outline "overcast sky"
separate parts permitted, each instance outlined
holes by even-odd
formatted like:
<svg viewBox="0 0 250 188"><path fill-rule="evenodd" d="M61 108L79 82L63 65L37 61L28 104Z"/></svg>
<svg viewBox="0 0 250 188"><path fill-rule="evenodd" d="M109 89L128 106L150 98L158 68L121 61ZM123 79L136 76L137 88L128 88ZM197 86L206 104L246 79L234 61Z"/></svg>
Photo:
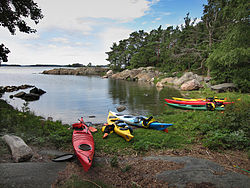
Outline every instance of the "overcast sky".
<svg viewBox="0 0 250 188"><path fill-rule="evenodd" d="M66 65L76 63L80 63L86 65L91 62L94 65L104 65L109 63L105 60L108 56L104 53L109 51L113 43L129 37L129 34L135 31L142 30L149 32L153 29L157 29L161 24L163 29L171 25L176 26L184 23L184 18L189 11L191 18L200 18L203 11L203 4L207 4L207 0L34 0L42 10L44 17L38 25L28 22L38 32L34 34L26 34L17 32L14 36L10 34L6 28L0 27L0 43L4 43L7 48L11 51L8 64L20 64L24 65L39 64L62 64Z"/></svg>

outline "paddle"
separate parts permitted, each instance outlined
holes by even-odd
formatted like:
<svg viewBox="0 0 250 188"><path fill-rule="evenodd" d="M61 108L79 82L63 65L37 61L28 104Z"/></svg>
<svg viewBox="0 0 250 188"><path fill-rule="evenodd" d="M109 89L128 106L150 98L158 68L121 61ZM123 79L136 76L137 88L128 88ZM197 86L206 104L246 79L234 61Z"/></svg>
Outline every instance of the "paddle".
<svg viewBox="0 0 250 188"><path fill-rule="evenodd" d="M69 161L75 158L76 157L75 154L64 154L59 156L58 156L52 159L53 162L60 162Z"/></svg>
<svg viewBox="0 0 250 188"><path fill-rule="evenodd" d="M88 131L89 130L92 132L97 132L97 129L91 126L93 125L92 122L85 122L83 121L83 117L80 117L82 118L77 120L81 121L79 122L84 124L88 127Z"/></svg>

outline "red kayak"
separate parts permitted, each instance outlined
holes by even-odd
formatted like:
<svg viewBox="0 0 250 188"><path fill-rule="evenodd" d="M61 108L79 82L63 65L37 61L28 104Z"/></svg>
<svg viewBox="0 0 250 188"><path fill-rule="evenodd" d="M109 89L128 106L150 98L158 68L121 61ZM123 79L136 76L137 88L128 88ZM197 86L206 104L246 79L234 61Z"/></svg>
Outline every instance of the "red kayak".
<svg viewBox="0 0 250 188"><path fill-rule="evenodd" d="M84 171L88 171L92 164L94 153L94 140L89 127L84 123L83 118L81 118L80 123L76 123L72 125L73 129L74 129L72 137L72 141L75 153L84 169Z"/></svg>
<svg viewBox="0 0 250 188"><path fill-rule="evenodd" d="M212 102L204 101L182 101L169 99L165 99L166 102L171 103L178 104L193 105L207 105L205 104L210 103ZM222 105L234 103L232 102L215 102L216 105L216 103Z"/></svg>

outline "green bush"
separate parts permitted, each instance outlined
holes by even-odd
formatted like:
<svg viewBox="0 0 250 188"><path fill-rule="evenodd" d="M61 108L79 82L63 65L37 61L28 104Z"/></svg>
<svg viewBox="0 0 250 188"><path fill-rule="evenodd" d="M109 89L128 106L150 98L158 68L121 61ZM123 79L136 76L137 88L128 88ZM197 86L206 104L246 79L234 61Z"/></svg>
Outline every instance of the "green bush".
<svg viewBox="0 0 250 188"><path fill-rule="evenodd" d="M249 130L250 120L249 116L250 112L250 107L249 103L242 102L238 102L233 105L228 105L224 113L221 117L217 119L210 122L210 126L207 124L200 126L200 130L204 137L204 142L206 146L212 149L222 148L223 149L248 149L250 142L250 132Z"/></svg>

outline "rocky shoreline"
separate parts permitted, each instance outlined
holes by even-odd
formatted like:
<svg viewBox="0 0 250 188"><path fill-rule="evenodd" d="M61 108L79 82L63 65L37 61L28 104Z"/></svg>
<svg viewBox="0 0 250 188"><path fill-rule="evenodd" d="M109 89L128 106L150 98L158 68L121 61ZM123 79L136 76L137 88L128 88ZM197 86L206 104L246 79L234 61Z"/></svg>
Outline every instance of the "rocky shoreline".
<svg viewBox="0 0 250 188"><path fill-rule="evenodd" d="M81 67L79 68L74 69L68 68L57 68L50 70L46 70L42 72L42 74L46 74L59 75L100 75L98 76L104 75L107 71L107 69L106 68L98 67Z"/></svg>
<svg viewBox="0 0 250 188"><path fill-rule="evenodd" d="M62 68L43 71L43 74L64 75L94 75L101 76L104 78L108 78L124 80L132 81L145 82L153 83L156 87L161 88L166 87L170 87L170 86L183 91L200 90L198 89L206 87L218 92L233 91L237 90L237 87L232 83L226 83L212 86L210 82L211 78L210 77L202 76L195 74L191 72L186 72L180 77L174 76L175 74L171 77L167 77L167 73L160 72L154 67L142 67L135 69L130 69L132 70L127 69L121 72L113 73L113 71L106 68L98 67L83 67L75 69Z"/></svg>
<svg viewBox="0 0 250 188"><path fill-rule="evenodd" d="M12 92L16 91L23 90L30 88L33 88L28 92L30 93L27 93L23 91L19 92L14 95L11 95L8 97L12 98L17 97L15 98L20 98L26 101L32 101L39 100L40 96L47 92L43 90L31 85L23 84L25 85L17 86L0 86L0 99L4 93L7 92Z"/></svg>

